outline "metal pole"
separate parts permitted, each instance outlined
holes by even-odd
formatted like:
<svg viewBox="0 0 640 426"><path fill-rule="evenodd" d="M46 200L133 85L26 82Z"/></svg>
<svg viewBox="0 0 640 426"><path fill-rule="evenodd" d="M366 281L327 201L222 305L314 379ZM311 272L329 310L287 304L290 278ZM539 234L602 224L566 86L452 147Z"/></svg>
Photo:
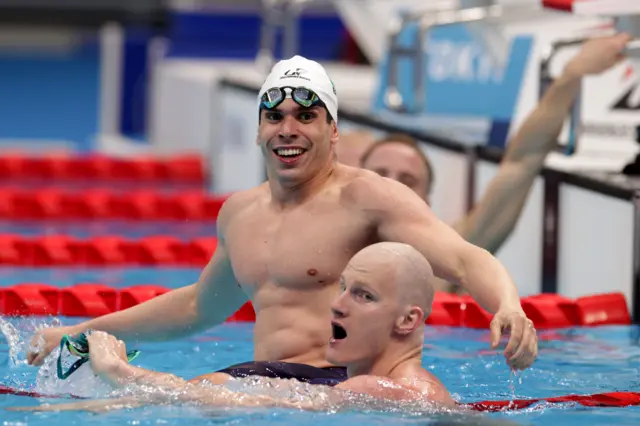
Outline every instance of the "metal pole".
<svg viewBox="0 0 640 426"><path fill-rule="evenodd" d="M632 319L633 323L638 324L640 323L640 191L635 191L633 196L634 212L634 228L633 233L634 237L633 252L633 282L631 299Z"/></svg>
<svg viewBox="0 0 640 426"><path fill-rule="evenodd" d="M557 293L558 289L558 253L559 217L560 209L559 204L560 178L557 172L549 171L544 172L544 199L543 203L542 226L543 238L542 251L542 274L541 293Z"/></svg>

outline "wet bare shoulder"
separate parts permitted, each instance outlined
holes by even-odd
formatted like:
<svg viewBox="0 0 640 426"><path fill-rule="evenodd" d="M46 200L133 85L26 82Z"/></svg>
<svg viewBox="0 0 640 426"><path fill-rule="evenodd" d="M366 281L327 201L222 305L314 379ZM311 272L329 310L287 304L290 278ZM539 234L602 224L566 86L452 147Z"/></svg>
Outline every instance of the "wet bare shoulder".
<svg viewBox="0 0 640 426"><path fill-rule="evenodd" d="M356 173L352 173L346 181L342 191L342 200L345 205L355 207L362 210L377 210L384 209L388 206L393 205L398 198L406 197L407 189L405 186L393 180L380 176L373 172L361 169Z"/></svg>
<svg viewBox="0 0 640 426"><path fill-rule="evenodd" d="M227 228L230 220L231 220L244 210L252 205L260 199L265 196L266 192L264 185L260 185L260 186L246 190L234 192L231 196L229 196L221 208L217 220L217 227L222 231Z"/></svg>

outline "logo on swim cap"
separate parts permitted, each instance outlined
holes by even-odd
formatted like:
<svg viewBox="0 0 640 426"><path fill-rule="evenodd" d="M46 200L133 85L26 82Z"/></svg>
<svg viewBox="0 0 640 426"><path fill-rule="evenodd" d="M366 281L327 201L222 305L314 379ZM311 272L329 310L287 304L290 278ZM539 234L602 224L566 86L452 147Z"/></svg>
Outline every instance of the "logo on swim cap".
<svg viewBox="0 0 640 426"><path fill-rule="evenodd" d="M294 78L298 78L310 81L310 79L306 77L305 77L301 75L307 73L307 70L306 70L302 68L296 68L294 69L290 69L285 72L283 76L280 77L280 79Z"/></svg>
<svg viewBox="0 0 640 426"><path fill-rule="evenodd" d="M300 76L300 74L305 73L306 73L306 70L301 68L297 68L295 69L291 69L285 72L284 75L293 77L296 76Z"/></svg>

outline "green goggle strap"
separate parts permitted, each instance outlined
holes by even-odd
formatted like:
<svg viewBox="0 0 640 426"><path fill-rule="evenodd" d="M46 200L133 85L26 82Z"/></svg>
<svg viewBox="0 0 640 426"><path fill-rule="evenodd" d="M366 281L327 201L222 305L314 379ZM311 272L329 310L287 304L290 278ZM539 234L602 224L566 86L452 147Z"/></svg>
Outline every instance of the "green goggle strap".
<svg viewBox="0 0 640 426"><path fill-rule="evenodd" d="M89 360L88 344L85 334L81 333L78 337L71 337L66 334L62 337L60 345L60 354L57 361L57 374L59 379L64 380L68 378L73 373L85 363ZM72 364L67 371L63 371L62 362L62 354L65 347L72 354L80 358ZM127 352L127 357L129 362L134 361L140 354L140 350L132 350ZM85 351L84 348L88 348Z"/></svg>

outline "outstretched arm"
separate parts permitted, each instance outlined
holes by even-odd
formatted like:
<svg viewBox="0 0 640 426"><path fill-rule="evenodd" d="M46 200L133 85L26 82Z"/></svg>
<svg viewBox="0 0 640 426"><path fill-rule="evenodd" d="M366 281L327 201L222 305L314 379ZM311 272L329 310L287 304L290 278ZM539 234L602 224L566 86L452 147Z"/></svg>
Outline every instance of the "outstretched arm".
<svg viewBox="0 0 640 426"><path fill-rule="evenodd" d="M384 377L368 375L363 375L351 378L342 383L335 385L337 389L368 395L380 400L397 401L405 401L409 402L413 401L432 402L444 407L455 407L456 403L451 397L449 393L441 384L433 382L416 382L410 387Z"/></svg>
<svg viewBox="0 0 640 426"><path fill-rule="evenodd" d="M579 91L582 78L587 75L598 74L612 67L622 59L621 55L627 42L632 38L628 35L622 34L616 36L595 39L586 43L581 50L568 64L561 75L549 88L533 111L527 118L509 144L497 174L491 181L485 194L476 204L468 215L453 226L467 241L494 253L498 250L513 230L523 209L529 192L549 152L555 147L564 122Z"/></svg>
<svg viewBox="0 0 640 426"><path fill-rule="evenodd" d="M77 334L89 329L102 330L115 335L122 339L151 340L169 340L198 332L223 322L238 309L248 299L237 282L225 248L224 233L225 225L237 207L233 196L227 200L220 213L218 221L218 246L208 265L204 269L196 283L167 293L130 308L92 319L70 327L49 328L41 330L32 340L33 349L28 352L28 363L39 366L48 354L59 345L63 334ZM44 344L38 344L41 338Z"/></svg>
<svg viewBox="0 0 640 426"><path fill-rule="evenodd" d="M105 404L117 408L124 408L131 405L168 403L177 401L195 403L210 406L228 407L237 406L253 407L258 406L272 406L298 408L307 408L303 403L277 399L267 396L245 394L231 391L221 386L212 386L199 382L194 383L172 374L149 370L131 365L127 361L125 344L112 335L99 331L94 331L87 336L89 347L89 353L92 370L103 380L116 388L121 388L132 385L143 386L145 390L137 400L125 399L105 400Z"/></svg>
<svg viewBox="0 0 640 426"><path fill-rule="evenodd" d="M537 342L534 330L521 307L517 289L506 269L491 253L466 241L452 228L440 220L411 189L400 183L372 174L352 185L352 196L358 209L365 209L380 241L388 241L399 242L411 245L423 254L430 263L436 276L441 279L458 285L469 292L474 299L489 312L495 314L491 324L491 343L494 348L498 345L502 331L509 329L511 333L510 341L505 350L505 357L513 368L526 368L530 366L537 355Z"/></svg>

